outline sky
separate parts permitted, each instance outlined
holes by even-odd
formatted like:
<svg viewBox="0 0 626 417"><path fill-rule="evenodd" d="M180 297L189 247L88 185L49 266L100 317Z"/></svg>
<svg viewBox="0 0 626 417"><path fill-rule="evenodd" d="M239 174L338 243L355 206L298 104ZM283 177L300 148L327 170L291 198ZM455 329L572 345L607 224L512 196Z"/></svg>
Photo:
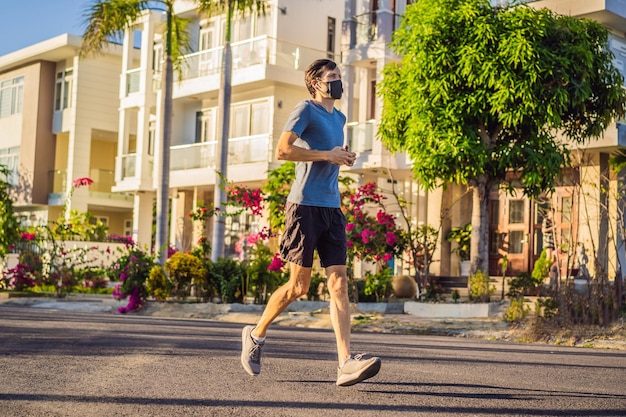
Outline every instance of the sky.
<svg viewBox="0 0 626 417"><path fill-rule="evenodd" d="M84 30L83 21L83 12L94 0L1 0L2 4L0 8L2 19L0 26L0 56L57 36L66 33L81 36Z"/></svg>

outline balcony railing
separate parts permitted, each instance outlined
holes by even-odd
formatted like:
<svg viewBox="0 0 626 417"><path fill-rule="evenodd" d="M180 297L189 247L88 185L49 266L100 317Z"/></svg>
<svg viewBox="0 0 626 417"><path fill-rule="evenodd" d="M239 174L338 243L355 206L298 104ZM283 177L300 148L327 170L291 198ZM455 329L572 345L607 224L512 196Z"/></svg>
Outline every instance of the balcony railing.
<svg viewBox="0 0 626 417"><path fill-rule="evenodd" d="M302 71L310 62L321 57L330 56L327 51L304 47L301 45L285 41L281 41L267 36L260 36L232 44L232 61L234 70L261 64L269 64ZM219 74L222 66L222 57L223 47L214 48L189 54L183 57L182 70L182 80ZM138 68L126 72L126 95L139 91L139 79L141 72ZM155 77L153 81L155 89L160 88L160 74L155 71Z"/></svg>
<svg viewBox="0 0 626 417"><path fill-rule="evenodd" d="M93 182L89 187L90 192L110 193L114 182L114 171L110 170L96 169L90 169L89 178L93 180ZM65 193L68 186L67 181L67 170L55 170L49 172L49 192L55 194L60 194Z"/></svg>
<svg viewBox="0 0 626 417"><path fill-rule="evenodd" d="M364 123L353 122L347 124L348 145L350 150L354 152L360 152L371 151L374 138L376 120L370 120Z"/></svg>
<svg viewBox="0 0 626 417"><path fill-rule="evenodd" d="M356 44L366 44L374 41L378 39L378 34L379 30L378 23L378 12L370 12L354 16L353 20L355 24L356 37L355 35ZM399 28L402 16L398 14L393 14L393 25L392 32Z"/></svg>
<svg viewBox="0 0 626 417"><path fill-rule="evenodd" d="M184 145L171 146L170 163L170 171L185 170L212 167L216 166L217 141L206 142ZM235 165L248 163L268 161L269 155L269 134L259 135L235 138L229 139L229 148L228 165Z"/></svg>

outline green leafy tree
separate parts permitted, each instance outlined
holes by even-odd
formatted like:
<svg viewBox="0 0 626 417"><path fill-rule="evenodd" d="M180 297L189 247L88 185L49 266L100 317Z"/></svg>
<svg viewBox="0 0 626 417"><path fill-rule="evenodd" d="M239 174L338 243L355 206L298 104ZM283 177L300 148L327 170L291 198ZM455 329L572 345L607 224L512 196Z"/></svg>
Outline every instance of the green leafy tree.
<svg viewBox="0 0 626 417"><path fill-rule="evenodd" d="M148 11L160 11L166 14L166 23L163 35L165 40L164 48L165 54L163 65L164 84L163 89L164 99L162 113L163 135L161 139L162 167L159 186L157 190L157 214L156 245L160 252L160 263L165 264L167 250L167 223L169 208L169 148L171 143L173 106L173 76L175 68L178 72L184 63L180 58L185 54L191 52L189 31L187 26L188 19L178 16L174 12L175 0L95 0L88 7L85 13L86 29L83 36L83 44L81 48L81 57L102 51L111 38L120 38L124 31L131 28L141 15ZM265 0L192 0L201 14L226 13L225 44L222 63L222 81L220 91L220 113L221 127L219 167L221 174L226 175L226 160L228 141L232 63L232 56L230 48L232 22L234 14L242 14L253 11L261 12L265 10ZM216 190L216 197L223 196L223 190ZM221 207L222 197L220 202L216 200L215 207ZM223 218L220 224L222 228L217 227L223 235ZM214 252L220 252L220 248L214 246Z"/></svg>
<svg viewBox="0 0 626 417"><path fill-rule="evenodd" d="M9 193L13 185L9 182L9 178L12 172L5 166L0 164L0 259L2 259L6 254L11 246L17 242L20 236L19 223L14 214L13 203Z"/></svg>
<svg viewBox="0 0 626 417"><path fill-rule="evenodd" d="M472 243L471 247L472 271L488 269L488 195L493 186L512 187L509 175L513 173L527 196L535 196L554 187L563 170L570 162L568 144L556 137L558 130L572 143L582 144L601 135L626 109L626 94L622 87L623 79L612 63L613 56L606 46L608 38L607 30L601 24L588 20L556 15L547 9L536 10L526 6L493 7L488 0L420 0L407 8L400 27L394 34L391 46L402 58L401 62L387 65L380 91L384 102L379 135L389 150L407 152L414 161L413 169L416 179L430 189L450 183L467 184L473 192Z"/></svg>

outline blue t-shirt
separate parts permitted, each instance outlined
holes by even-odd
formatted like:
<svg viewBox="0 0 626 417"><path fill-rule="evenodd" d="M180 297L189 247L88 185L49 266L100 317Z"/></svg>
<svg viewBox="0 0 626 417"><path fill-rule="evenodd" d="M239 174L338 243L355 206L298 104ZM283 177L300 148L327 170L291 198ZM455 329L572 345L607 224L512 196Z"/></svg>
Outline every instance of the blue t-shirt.
<svg viewBox="0 0 626 417"><path fill-rule="evenodd" d="M299 138L293 144L306 149L319 150L330 150L338 146L343 146L344 142L343 127L346 121L345 115L335 108L332 113L328 113L324 107L312 100L303 100L293 110L283 130L294 132ZM296 177L287 200L300 205L336 208L340 208L340 196L338 182L339 166L325 161L315 162L296 162Z"/></svg>

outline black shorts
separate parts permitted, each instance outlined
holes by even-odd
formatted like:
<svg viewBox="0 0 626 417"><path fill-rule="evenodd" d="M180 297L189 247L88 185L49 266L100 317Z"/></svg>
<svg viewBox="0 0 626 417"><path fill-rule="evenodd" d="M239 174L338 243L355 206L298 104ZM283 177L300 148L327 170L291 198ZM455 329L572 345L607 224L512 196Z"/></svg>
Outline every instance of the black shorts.
<svg viewBox="0 0 626 417"><path fill-rule="evenodd" d="M326 267L346 264L346 222L345 217L339 208L331 208L299 205L288 201L285 207L285 230L280 245L280 254L283 259L304 267L312 267L315 249L318 253L322 267Z"/></svg>

